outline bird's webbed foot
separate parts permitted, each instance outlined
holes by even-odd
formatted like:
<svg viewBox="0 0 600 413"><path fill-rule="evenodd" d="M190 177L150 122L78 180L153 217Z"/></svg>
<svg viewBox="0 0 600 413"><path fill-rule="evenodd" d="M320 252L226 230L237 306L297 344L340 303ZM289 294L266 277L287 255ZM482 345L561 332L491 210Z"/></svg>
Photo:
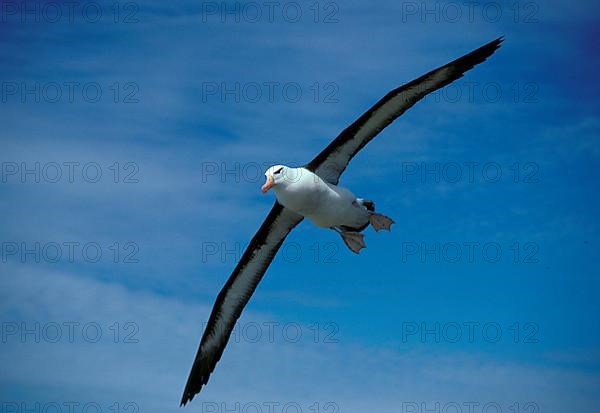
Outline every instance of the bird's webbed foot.
<svg viewBox="0 0 600 413"><path fill-rule="evenodd" d="M377 232L383 229L390 231L391 225L395 223L392 219L382 214L376 213L369 213L369 222Z"/></svg>
<svg viewBox="0 0 600 413"><path fill-rule="evenodd" d="M338 231L342 238L344 242L351 251L359 255L360 250L367 247L364 241L364 235L358 232L350 231Z"/></svg>

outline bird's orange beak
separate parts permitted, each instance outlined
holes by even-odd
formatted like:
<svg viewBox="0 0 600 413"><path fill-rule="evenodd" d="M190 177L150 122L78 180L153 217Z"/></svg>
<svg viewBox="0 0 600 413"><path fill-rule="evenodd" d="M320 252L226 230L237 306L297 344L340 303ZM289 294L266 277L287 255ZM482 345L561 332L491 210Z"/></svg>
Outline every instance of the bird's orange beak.
<svg viewBox="0 0 600 413"><path fill-rule="evenodd" d="M261 187L262 193L266 193L275 183L273 178L272 175L268 175L265 184Z"/></svg>

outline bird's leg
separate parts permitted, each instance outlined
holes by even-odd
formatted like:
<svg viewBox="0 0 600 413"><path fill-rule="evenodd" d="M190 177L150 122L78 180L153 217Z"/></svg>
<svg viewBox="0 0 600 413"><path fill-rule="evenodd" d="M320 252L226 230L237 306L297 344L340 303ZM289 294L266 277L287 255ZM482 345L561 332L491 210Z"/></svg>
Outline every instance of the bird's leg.
<svg viewBox="0 0 600 413"><path fill-rule="evenodd" d="M351 251L358 254L362 248L366 248L366 244L364 242L364 235L358 232L350 231L345 231L336 227L331 227L331 229L339 233L342 238L344 242Z"/></svg>
<svg viewBox="0 0 600 413"><path fill-rule="evenodd" d="M395 223L392 219L382 214L377 213L373 212L369 212L369 222L377 232L383 229L390 231L391 225Z"/></svg>

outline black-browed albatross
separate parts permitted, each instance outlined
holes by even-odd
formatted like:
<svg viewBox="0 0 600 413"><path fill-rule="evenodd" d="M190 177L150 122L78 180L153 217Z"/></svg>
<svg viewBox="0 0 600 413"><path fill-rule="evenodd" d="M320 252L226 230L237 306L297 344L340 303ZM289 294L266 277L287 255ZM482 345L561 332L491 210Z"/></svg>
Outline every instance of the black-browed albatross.
<svg viewBox="0 0 600 413"><path fill-rule="evenodd" d="M365 145L403 113L428 94L462 77L464 73L491 56L503 41L501 37L454 61L430 72L390 92L352 124L340 133L328 146L303 168L292 168L282 165L271 166L265 173L266 181L262 188L263 193L273 188L277 199L269 214L253 238L216 300L197 352L181 401L181 406L191 401L206 383L222 355L235 324L282 243L291 230L306 217L317 226L331 228L338 232L351 250L357 253L365 246L361 232L370 224L377 230L390 228L393 221L384 215L375 213L373 202L357 198L348 190L337 186L340 177L350 161Z"/></svg>

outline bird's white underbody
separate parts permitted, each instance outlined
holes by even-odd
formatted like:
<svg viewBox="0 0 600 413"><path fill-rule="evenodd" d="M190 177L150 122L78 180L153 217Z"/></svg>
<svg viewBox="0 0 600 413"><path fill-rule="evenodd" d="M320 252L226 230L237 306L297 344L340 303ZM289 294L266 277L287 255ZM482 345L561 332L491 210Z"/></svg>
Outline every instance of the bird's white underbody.
<svg viewBox="0 0 600 413"><path fill-rule="evenodd" d="M366 247L361 232L371 223L377 231L384 229L389 230L394 221L387 217L374 211L374 203L357 197L348 189L324 181L321 177L305 168L293 168L283 165L276 165L269 168L265 173L266 181L262 191L265 192L272 188L279 203L293 212L306 218L318 227L334 229L339 233L350 250L355 253L359 253L361 249ZM366 206L371 204L371 210Z"/></svg>
<svg viewBox="0 0 600 413"><path fill-rule="evenodd" d="M344 226L352 228L360 228L369 222L369 212L359 199L349 190L326 182L317 175L305 168L292 168L282 165L275 165L266 171L267 181L271 175L273 182L272 188L279 203L294 212L306 218L318 227L327 228Z"/></svg>

